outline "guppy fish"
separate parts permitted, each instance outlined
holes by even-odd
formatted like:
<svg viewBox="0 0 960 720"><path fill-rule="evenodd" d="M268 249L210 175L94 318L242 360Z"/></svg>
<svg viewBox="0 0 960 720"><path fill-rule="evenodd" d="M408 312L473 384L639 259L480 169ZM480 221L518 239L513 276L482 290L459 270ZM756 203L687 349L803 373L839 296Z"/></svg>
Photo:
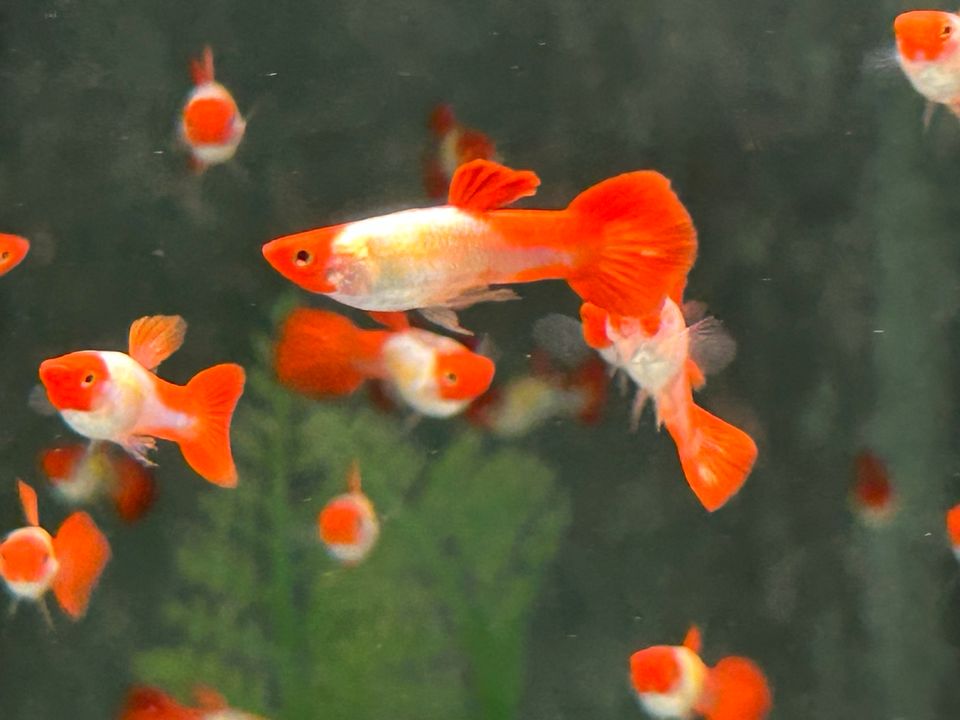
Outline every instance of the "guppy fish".
<svg viewBox="0 0 960 720"><path fill-rule="evenodd" d="M111 554L108 541L88 514L82 511L71 514L61 525L53 537L39 525L37 496L32 487L18 480L19 497L28 526L9 532L0 543L0 574L13 598L41 603L47 591L52 589L59 605L74 621L85 614L90 597Z"/></svg>
<svg viewBox="0 0 960 720"><path fill-rule="evenodd" d="M336 496L327 503L318 515L317 522L319 535L330 556L345 566L353 566L365 559L375 544L379 535L379 522L373 505L361 488L361 478L357 461L353 461L347 473L347 493Z"/></svg>
<svg viewBox="0 0 960 720"><path fill-rule="evenodd" d="M946 528L953 552L958 561L960 561L960 504L957 504L948 511L946 517Z"/></svg>
<svg viewBox="0 0 960 720"><path fill-rule="evenodd" d="M180 316L147 316L133 322L129 335L129 354L110 351L78 351L43 361L38 371L50 402L73 430L88 438L116 443L137 459L147 464L146 452L155 446L155 437L176 442L188 464L207 481L230 488L237 484L237 474L231 452L229 432L233 412L244 388L245 372L238 364L221 364L200 372L183 387L161 380L152 371L181 346L186 330L186 322Z"/></svg>
<svg viewBox="0 0 960 720"><path fill-rule="evenodd" d="M574 418L585 424L592 424L599 420L606 399L608 376L604 363L593 353L574 368L558 368L543 350L539 350L531 355L531 372L511 379L500 387L494 386L469 407L467 417L470 421L500 437L517 437L527 434L553 419Z"/></svg>
<svg viewBox="0 0 960 720"><path fill-rule="evenodd" d="M886 465L876 454L869 450L863 450L855 457L855 479L851 491L851 504L858 518L868 526L879 527L889 522L896 509L896 495Z"/></svg>
<svg viewBox="0 0 960 720"><path fill-rule="evenodd" d="M928 125L937 104L945 105L954 115L960 117L960 17L955 13L933 10L914 10L897 15L894 24L898 62L912 85L928 102L923 124Z"/></svg>
<svg viewBox="0 0 960 720"><path fill-rule="evenodd" d="M51 447L43 451L40 460L41 469L51 482L55 493L72 506L88 505L104 497L108 497L122 520L129 523L139 520L152 505L156 492L152 469L143 465L125 452L111 450L114 446L101 441L91 441L87 443L75 443Z"/></svg>
<svg viewBox="0 0 960 720"><path fill-rule="evenodd" d="M696 237L692 221L665 177L654 171L631 172L605 180L578 195L565 210L500 209L504 206L534 193L540 181L532 171L516 171L488 160L475 160L459 167L452 180L446 206L415 209L293 234L273 240L262 247L265 258L280 274L308 291L322 293L355 308L376 311L404 311L419 308L431 321L460 332L455 311L485 300L515 299L514 291L490 286L562 278L584 299L617 314L639 316L658 311L666 294L684 280L696 257Z"/></svg>
<svg viewBox="0 0 960 720"><path fill-rule="evenodd" d="M29 242L24 238L16 235L0 233L0 276L2 276L14 268L21 263L28 253L30 246Z"/></svg>
<svg viewBox="0 0 960 720"><path fill-rule="evenodd" d="M750 659L733 656L721 659L713 668L709 668L700 657L701 635L697 627L691 627L681 646L652 646L634 653L630 659L630 675L633 689L642 708L653 718L688 718L702 717L708 720L761 720L766 717L772 706L771 692L763 672Z"/></svg>
<svg viewBox="0 0 960 720"><path fill-rule="evenodd" d="M131 688L121 709L118 720L265 720L257 716L230 708L225 698L218 691L205 687L197 687L193 693L197 707L186 707L158 688L142 686Z"/></svg>
<svg viewBox="0 0 960 720"><path fill-rule="evenodd" d="M435 149L427 155L424 164L424 185L429 197L437 199L445 197L452 177L459 166L475 159L482 159L499 161L494 144L484 133L466 127L456 119L451 105L441 104L431 112L428 125L435 140Z"/></svg>
<svg viewBox="0 0 960 720"><path fill-rule="evenodd" d="M380 313L375 317L391 326L388 330L367 330L356 327L349 319L332 312L300 308L291 313L283 324L275 351L275 370L281 383L298 392L319 398L351 394L368 379L384 380L391 395L396 396L417 412L430 417L445 418L461 412L490 386L496 368L490 359L470 350L455 340L418 328L412 328L401 313Z"/></svg>
<svg viewBox="0 0 960 720"><path fill-rule="evenodd" d="M618 318L587 302L581 308L584 337L610 365L625 372L638 386L632 417L635 425L648 399L654 400L658 424L665 424L676 445L682 468L689 485L703 506L711 512L719 508L741 489L757 457L757 446L747 433L713 415L693 402L692 392L704 385L706 373L720 369L732 359L736 346L714 318L705 318L689 326L679 305L672 299L667 298L657 319Z"/></svg>
<svg viewBox="0 0 960 720"><path fill-rule="evenodd" d="M191 70L194 86L186 101L182 111L179 126L180 137L189 150L194 169L201 172L209 166L226 162L234 156L244 135L246 124L231 93L214 79L214 65L212 49L206 46L200 59L191 61Z"/></svg>

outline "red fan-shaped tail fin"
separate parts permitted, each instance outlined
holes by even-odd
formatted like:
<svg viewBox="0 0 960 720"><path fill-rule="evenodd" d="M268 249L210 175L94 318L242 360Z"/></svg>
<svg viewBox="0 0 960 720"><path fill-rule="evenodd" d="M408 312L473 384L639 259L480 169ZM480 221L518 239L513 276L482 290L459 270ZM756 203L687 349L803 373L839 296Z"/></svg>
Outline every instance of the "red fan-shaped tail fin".
<svg viewBox="0 0 960 720"><path fill-rule="evenodd" d="M279 381L296 392L319 398L351 394L367 379L379 376L378 367L382 347L390 333L383 330L363 330L357 327L347 318L333 312L300 308L291 313L282 326L275 350L275 368Z"/></svg>
<svg viewBox="0 0 960 720"><path fill-rule="evenodd" d="M109 543L90 516L84 512L75 512L66 519L59 529L53 543L59 566L53 585L53 591L59 603L66 613L76 620L85 614L92 593L111 555Z"/></svg>
<svg viewBox="0 0 960 720"><path fill-rule="evenodd" d="M587 189L570 203L569 211L580 216L579 231L571 235L569 243L579 245L590 243L590 251L582 253L580 264L568 279L570 286L585 300L613 314L636 317L659 313L663 301L682 284L695 259L697 250L696 234L691 218L663 175L653 171L637 171L616 176Z"/></svg>

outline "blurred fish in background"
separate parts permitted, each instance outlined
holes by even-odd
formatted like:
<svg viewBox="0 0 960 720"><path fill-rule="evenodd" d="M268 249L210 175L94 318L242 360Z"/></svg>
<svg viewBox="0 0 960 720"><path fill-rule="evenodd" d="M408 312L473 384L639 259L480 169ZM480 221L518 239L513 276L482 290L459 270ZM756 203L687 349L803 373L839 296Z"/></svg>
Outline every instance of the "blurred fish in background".
<svg viewBox="0 0 960 720"><path fill-rule="evenodd" d="M144 465L114 446L102 441L56 445L43 451L39 460L40 467L49 480L56 495L72 506L87 506L106 498L111 502L119 517L126 522L131 523L141 519L153 504L156 494L156 485L152 468Z"/></svg>
<svg viewBox="0 0 960 720"><path fill-rule="evenodd" d="M380 529L379 522L373 504L361 489L361 478L358 461L354 460L348 469L346 481L347 492L331 499L320 512L317 519L318 531L320 538L331 557L344 566L353 566L363 561L376 543Z"/></svg>
<svg viewBox="0 0 960 720"><path fill-rule="evenodd" d="M429 198L442 199L446 197L451 179L459 166L473 160L480 159L502 162L491 139L482 132L467 127L458 121L451 105L441 104L434 108L429 115L428 126L431 133L432 144L424 156L424 186Z"/></svg>

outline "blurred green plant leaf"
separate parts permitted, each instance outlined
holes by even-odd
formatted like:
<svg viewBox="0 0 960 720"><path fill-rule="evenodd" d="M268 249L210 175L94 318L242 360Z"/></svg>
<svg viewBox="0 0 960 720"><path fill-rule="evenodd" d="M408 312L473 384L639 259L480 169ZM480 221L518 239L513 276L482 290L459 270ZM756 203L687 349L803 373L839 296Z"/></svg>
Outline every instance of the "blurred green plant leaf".
<svg viewBox="0 0 960 720"><path fill-rule="evenodd" d="M253 370L234 427L234 442L241 479L236 491L211 490L200 502L202 521L185 530L176 563L181 575L163 614L171 635L170 644L138 654L136 672L144 680L186 697L197 682L217 687L237 706L278 719L422 720L458 718L509 719L517 716L522 686L526 629L544 571L552 560L569 519L568 498L556 488L552 471L529 452L488 448L474 431L463 431L437 452L422 446L395 420L349 404L317 404L292 396L274 383L269 371L269 339L256 341L262 365ZM360 461L364 490L376 505L383 524L379 545L361 567L340 568L327 558L316 537L315 516L326 500L344 490L344 472L354 457Z"/></svg>

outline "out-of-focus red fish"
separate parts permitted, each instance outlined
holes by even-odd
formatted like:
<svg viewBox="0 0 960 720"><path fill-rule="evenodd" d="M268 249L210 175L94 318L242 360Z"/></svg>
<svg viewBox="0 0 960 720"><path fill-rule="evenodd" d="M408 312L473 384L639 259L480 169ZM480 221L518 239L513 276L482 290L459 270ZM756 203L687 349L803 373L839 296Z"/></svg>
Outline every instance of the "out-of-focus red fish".
<svg viewBox="0 0 960 720"><path fill-rule="evenodd" d="M435 148L427 154L424 165L424 183L427 194L432 198L440 199L446 196L452 176L460 165L478 159L499 161L494 144L484 133L466 127L457 120L451 106L447 104L440 104L430 113L428 126L435 140Z"/></svg>
<svg viewBox="0 0 960 720"><path fill-rule="evenodd" d="M410 326L402 313L379 313L377 319L391 326L390 330L365 330L357 327L346 317L327 311L299 308L291 313L282 326L275 354L275 367L279 381L297 392L320 398L350 394L368 379L382 379L392 392L417 412L433 417L448 417L458 413L488 389L495 370L493 362L450 338Z"/></svg>
<svg viewBox="0 0 960 720"><path fill-rule="evenodd" d="M37 497L33 488L18 479L19 496L28 525L7 534L0 545L0 574L13 597L40 603L48 590L52 589L60 606L73 619L78 619L85 614L90 597L111 554L108 541L88 514L81 512L72 513L61 525L54 538L39 525Z"/></svg>
<svg viewBox="0 0 960 720"><path fill-rule="evenodd" d="M855 457L855 480L851 490L851 503L858 517L867 524L876 527L886 524L892 517L896 509L896 495L885 464L879 457L869 450L863 450Z"/></svg>
<svg viewBox="0 0 960 720"><path fill-rule="evenodd" d="M681 646L652 646L634 653L629 661L632 685L640 704L647 713L655 718L685 718L702 717L708 720L761 720L766 717L772 707L772 695L767 681L761 669L749 659L733 656L724 658L710 669L700 657L701 637L697 627L691 627Z"/></svg>
<svg viewBox="0 0 960 720"><path fill-rule="evenodd" d="M732 360L736 346L716 319L708 317L688 325L680 306L672 299L667 299L658 318L615 317L594 305L585 302L581 309L584 337L609 364L625 372L639 387L631 416L635 425L648 399L655 403L658 424L664 424L675 442L686 479L703 506L710 511L718 509L740 490L757 458L757 446L747 433L713 415L693 402L692 391L705 385L706 373L718 371Z"/></svg>
<svg viewBox="0 0 960 720"><path fill-rule="evenodd" d="M268 242L263 248L264 257L280 274L307 290L329 296L352 307L375 311L419 310L433 322L463 333L454 312L481 301L515 299L513 291L490 286L562 278L585 300L622 315L658 313L666 294L684 281L696 255L696 237L692 221L665 177L654 171L633 172L610 178L579 194L565 210L553 211L500 208L535 192L540 179L531 171L516 171L486 160L475 160L458 167L450 187L447 205L406 211L293 234Z"/></svg>
<svg viewBox="0 0 960 720"><path fill-rule="evenodd" d="M574 417L587 425L598 421L607 396L608 376L604 363L595 355L591 355L578 367L570 371L558 369L543 350L532 354L532 372L511 379L501 387L494 387L471 405L467 412L467 419L501 437L516 437L527 434L554 418Z"/></svg>
<svg viewBox="0 0 960 720"><path fill-rule="evenodd" d="M29 252L30 245L28 240L22 237L16 235L0 233L0 276L2 276L20 264Z"/></svg>
<svg viewBox="0 0 960 720"><path fill-rule="evenodd" d="M153 471L123 452L113 452L109 444L98 441L54 446L42 452L40 459L41 468L51 482L56 493L72 505L89 505L105 496L110 498L119 516L126 522L134 522L140 519L153 503L156 492Z"/></svg>
<svg viewBox="0 0 960 720"><path fill-rule="evenodd" d="M230 708L225 698L218 691L205 687L198 687L194 692L196 707L188 707L181 704L164 692L154 687L142 686L130 689L117 720L265 720L257 716Z"/></svg>
<svg viewBox="0 0 960 720"><path fill-rule="evenodd" d="M951 543L952 549L958 561L960 561L960 504L957 504L948 511L946 517L946 525L948 537Z"/></svg>
<svg viewBox="0 0 960 720"><path fill-rule="evenodd" d="M319 535L329 554L342 565L353 566L364 560L374 546L379 535L379 523L373 505L361 488L361 478L357 461L351 464L347 477L347 493L336 496L327 503L318 515L317 521Z"/></svg>
<svg viewBox="0 0 960 720"><path fill-rule="evenodd" d="M898 62L912 85L929 102L923 123L928 123L935 104L943 104L955 115L960 116L960 36L960 17L955 13L933 10L914 10L898 15L894 23Z"/></svg>
<svg viewBox="0 0 960 720"><path fill-rule="evenodd" d="M185 103L181 116L179 128L180 136L190 152L193 168L199 172L211 165L224 163L233 157L244 135L246 124L231 93L214 79L214 65L212 49L206 46L200 59L191 61L191 70L194 86Z"/></svg>
<svg viewBox="0 0 960 720"><path fill-rule="evenodd" d="M129 336L129 354L109 351L80 351L46 360L40 365L39 374L50 401L70 427L87 438L115 442L140 461L147 463L146 453L155 446L154 437L177 442L188 464L208 481L226 487L236 486L237 475L231 451L229 434L232 415L244 387L245 375L243 368L233 364L222 364L200 372L185 386L178 386L158 378L153 371L182 344L186 329L186 322L180 316L147 316L133 322Z"/></svg>

